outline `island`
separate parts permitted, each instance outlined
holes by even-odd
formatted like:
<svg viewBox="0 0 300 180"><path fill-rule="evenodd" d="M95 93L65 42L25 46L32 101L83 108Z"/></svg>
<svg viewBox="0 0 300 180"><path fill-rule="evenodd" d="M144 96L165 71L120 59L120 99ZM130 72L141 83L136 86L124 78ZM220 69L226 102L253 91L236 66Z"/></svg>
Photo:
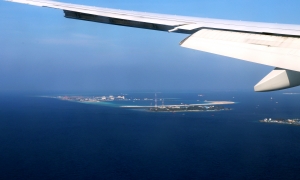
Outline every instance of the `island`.
<svg viewBox="0 0 300 180"><path fill-rule="evenodd" d="M264 120L260 120L260 122L265 123L274 123L283 124L296 125L300 125L300 119L279 119L265 118Z"/></svg>
<svg viewBox="0 0 300 180"><path fill-rule="evenodd" d="M208 100L202 101L196 100L194 101L199 103L195 104L185 104L187 103L174 104L169 102L165 104L165 99L163 98L158 99L155 93L155 98L151 98L145 97L143 98L139 97L135 97L127 98L124 94L113 96L114 95L105 96L75 96L64 95L56 96L50 96L50 98L53 98L66 101L70 101L74 102L94 104L109 105L113 105L114 107L118 106L122 108L135 109L140 109L151 112L193 112L216 111L224 111L233 110L230 108L224 107L224 105L230 105L235 104L235 102L229 101L206 101ZM117 101L126 101L126 104L138 104L136 105L124 105L125 102L116 102ZM150 106L144 104L149 104L141 101L150 101ZM103 103L109 101L116 101L114 102ZM161 102L161 105L158 105L158 102Z"/></svg>
<svg viewBox="0 0 300 180"><path fill-rule="evenodd" d="M208 111L216 111L233 110L230 108L226 108L222 106L217 106L213 105L208 106L204 105L197 106L199 105L191 106L179 106L173 105L175 106L164 106L152 107L148 109L149 111L154 112L185 112L183 111L190 112Z"/></svg>
<svg viewBox="0 0 300 180"><path fill-rule="evenodd" d="M54 98L67 101L81 102L92 103L97 102L114 101L127 101L131 99L126 99L124 95L115 96L109 95L111 96L91 96L93 97L85 96L54 96L50 98Z"/></svg>

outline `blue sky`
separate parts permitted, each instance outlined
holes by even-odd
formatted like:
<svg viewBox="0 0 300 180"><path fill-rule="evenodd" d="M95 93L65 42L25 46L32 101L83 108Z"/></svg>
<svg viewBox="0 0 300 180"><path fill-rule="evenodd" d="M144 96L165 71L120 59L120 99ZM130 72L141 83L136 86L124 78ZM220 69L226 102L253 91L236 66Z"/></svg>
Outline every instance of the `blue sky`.
<svg viewBox="0 0 300 180"><path fill-rule="evenodd" d="M264 66L180 47L178 43L188 35L170 33L124 27L74 20L64 18L62 10L44 8L8 2L0 1L0 49L0 77L1 91L135 91L165 91L172 90L176 91L187 90L203 91L201 90L234 91L247 90L252 91L255 84L273 69L273 67ZM257 1L249 0L217 0L186 1L172 0L162 1L154 0L142 1L133 0L129 1L121 0L99 1L91 0L64 0L63 2L139 11L212 18L281 23L300 24L300 1L266 0ZM299 91L298 87L288 91Z"/></svg>

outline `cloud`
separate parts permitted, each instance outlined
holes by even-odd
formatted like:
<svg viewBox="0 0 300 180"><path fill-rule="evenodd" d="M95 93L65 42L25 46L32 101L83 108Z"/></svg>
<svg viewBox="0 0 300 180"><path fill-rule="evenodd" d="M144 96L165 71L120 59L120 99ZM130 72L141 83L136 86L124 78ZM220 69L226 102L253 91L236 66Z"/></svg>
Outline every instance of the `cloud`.
<svg viewBox="0 0 300 180"><path fill-rule="evenodd" d="M84 39L94 39L99 37L97 37L85 34L74 33L72 34L71 35L71 36Z"/></svg>
<svg viewBox="0 0 300 180"><path fill-rule="evenodd" d="M80 34L70 34L70 35L63 37L57 37L45 38L37 39L36 41L43 44L62 45L68 45L85 46L92 46L101 44L106 43L105 41L101 41L98 37L90 36L92 35Z"/></svg>

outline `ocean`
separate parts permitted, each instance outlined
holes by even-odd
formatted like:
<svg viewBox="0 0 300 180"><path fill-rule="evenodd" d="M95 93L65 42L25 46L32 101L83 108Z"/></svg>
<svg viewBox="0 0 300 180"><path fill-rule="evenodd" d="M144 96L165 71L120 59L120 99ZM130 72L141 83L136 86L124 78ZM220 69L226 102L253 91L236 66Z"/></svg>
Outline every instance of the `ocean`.
<svg viewBox="0 0 300 180"><path fill-rule="evenodd" d="M234 109L230 111L161 113L124 109L112 104L96 105L72 102L36 96L4 94L0 95L0 179L116 179L120 180L133 179L293 179L299 179L300 161L300 126L277 124L260 123L259 120L266 118L300 118L300 94L285 94L281 92L265 93L243 92L209 92L200 97L197 93L166 93L158 94L158 97L176 98L175 102L201 100L226 100L238 102L236 104L225 106ZM154 95L139 93L127 93L133 97L149 97Z"/></svg>

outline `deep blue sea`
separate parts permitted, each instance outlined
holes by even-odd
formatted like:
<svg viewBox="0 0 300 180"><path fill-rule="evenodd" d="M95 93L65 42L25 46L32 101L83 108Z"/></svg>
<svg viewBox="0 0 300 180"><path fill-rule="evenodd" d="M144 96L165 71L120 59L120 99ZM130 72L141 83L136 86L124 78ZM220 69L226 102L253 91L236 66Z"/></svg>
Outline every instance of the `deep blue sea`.
<svg viewBox="0 0 300 180"><path fill-rule="evenodd" d="M259 123L259 119L270 118L300 118L300 94L289 95L278 92L273 93L235 92L215 92L213 93L203 93L203 98L196 95L200 93L163 93L158 95L161 97L178 98L183 101L195 99L206 100L231 100L239 103L227 106L234 109L230 111L187 113L159 113L131 110L118 107L77 103L35 96L21 95L0 95L0 179L115 179L119 180L134 179L293 179L300 179L300 126ZM133 96L145 96L142 94L129 94Z"/></svg>

